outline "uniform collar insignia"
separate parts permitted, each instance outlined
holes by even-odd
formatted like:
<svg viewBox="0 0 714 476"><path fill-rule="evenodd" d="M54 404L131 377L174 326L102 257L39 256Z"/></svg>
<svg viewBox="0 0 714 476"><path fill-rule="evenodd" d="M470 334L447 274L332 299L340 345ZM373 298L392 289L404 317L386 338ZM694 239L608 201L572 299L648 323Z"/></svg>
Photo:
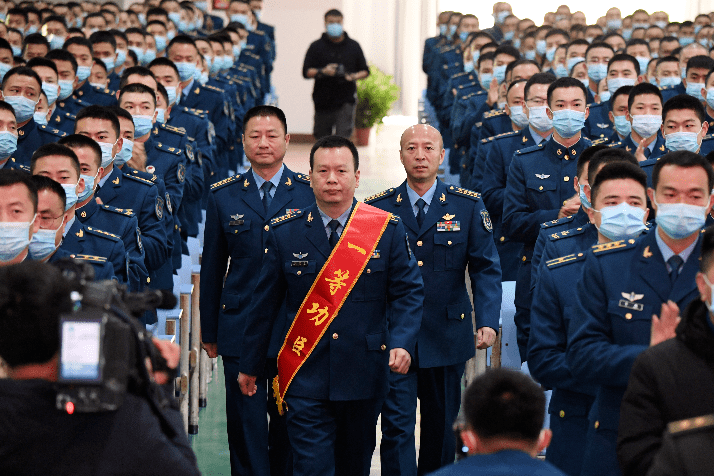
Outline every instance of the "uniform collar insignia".
<svg viewBox="0 0 714 476"><path fill-rule="evenodd" d="M115 183L113 184L118 185L120 180L118 176L117 176L115 180L112 180L112 183Z"/></svg>
<svg viewBox="0 0 714 476"><path fill-rule="evenodd" d="M83 231L81 228L76 234L77 237L82 238L83 236Z"/></svg>
<svg viewBox="0 0 714 476"><path fill-rule="evenodd" d="M312 213L310 211L307 218L308 223L309 222L313 221Z"/></svg>
<svg viewBox="0 0 714 476"><path fill-rule="evenodd" d="M652 257L653 255L654 254L650 251L650 247L648 245L643 252L643 257L648 258Z"/></svg>
<svg viewBox="0 0 714 476"><path fill-rule="evenodd" d="M401 203L403 199L401 198L401 194L398 194L397 199L396 197L396 202L399 203Z"/></svg>
<svg viewBox="0 0 714 476"><path fill-rule="evenodd" d="M444 193L442 193L439 199L442 203L445 202L446 202L446 198Z"/></svg>
<svg viewBox="0 0 714 476"><path fill-rule="evenodd" d="M442 218L447 221L448 221L452 220L455 216L455 215L446 213Z"/></svg>
<svg viewBox="0 0 714 476"><path fill-rule="evenodd" d="M288 177L286 182L285 183L286 186L290 187L292 184L291 178L289 177Z"/></svg>
<svg viewBox="0 0 714 476"><path fill-rule="evenodd" d="M247 188L249 185L250 184L248 180L246 179L244 182L244 188Z"/></svg>
<svg viewBox="0 0 714 476"><path fill-rule="evenodd" d="M642 294L637 294L633 292L632 292L628 294L624 292L620 294L626 299L631 302L634 302L639 300L643 298L645 296Z"/></svg>

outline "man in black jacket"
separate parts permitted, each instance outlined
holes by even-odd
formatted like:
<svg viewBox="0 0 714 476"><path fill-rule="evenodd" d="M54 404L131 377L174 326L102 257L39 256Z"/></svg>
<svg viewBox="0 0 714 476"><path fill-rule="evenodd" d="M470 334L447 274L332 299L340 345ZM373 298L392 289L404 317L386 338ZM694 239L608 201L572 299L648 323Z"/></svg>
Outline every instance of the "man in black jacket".
<svg viewBox="0 0 714 476"><path fill-rule="evenodd" d="M313 93L313 100L315 105L314 134L316 139L335 134L347 138L351 136L354 125L356 94L356 80L366 78L369 74L368 67L360 45L348 36L343 27L343 16L341 12L333 9L325 14L326 33L310 45L305 57L303 68L303 76L307 79L315 78Z"/></svg>
<svg viewBox="0 0 714 476"><path fill-rule="evenodd" d="M617 449L618 457L624 476L647 474L662 444L663 434L670 423L714 413L714 311L714 226L703 232L700 267L695 279L700 296L687 306L676 329L676 337L651 348L639 355L633 366L627 390L622 403ZM675 306L670 302L662 306Z"/></svg>

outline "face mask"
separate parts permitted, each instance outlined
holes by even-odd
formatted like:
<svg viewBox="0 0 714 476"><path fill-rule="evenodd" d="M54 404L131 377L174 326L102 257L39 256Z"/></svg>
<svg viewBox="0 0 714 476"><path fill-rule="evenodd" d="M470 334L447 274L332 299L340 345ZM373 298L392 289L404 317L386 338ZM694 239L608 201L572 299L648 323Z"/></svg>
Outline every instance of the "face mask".
<svg viewBox="0 0 714 476"><path fill-rule="evenodd" d="M195 81L199 81L201 77L202 71L202 70L197 67L194 71L193 78Z"/></svg>
<svg viewBox="0 0 714 476"><path fill-rule="evenodd" d="M174 31L170 30L167 33L167 37L169 41L173 39L176 35L176 33Z"/></svg>
<svg viewBox="0 0 714 476"><path fill-rule="evenodd" d="M513 39L515 31L510 31L505 33L504 34L503 39L506 41L510 41Z"/></svg>
<svg viewBox="0 0 714 476"><path fill-rule="evenodd" d="M647 70L648 65L650 61L650 58L637 56L636 58L639 64L641 73L644 74Z"/></svg>
<svg viewBox="0 0 714 476"><path fill-rule="evenodd" d="M139 47L134 46L130 46L129 49L133 51L136 55L139 62L139 63L143 63L144 61L144 50Z"/></svg>
<svg viewBox="0 0 714 476"><path fill-rule="evenodd" d="M682 67L681 69L680 67L680 75L682 79L686 79L686 67Z"/></svg>
<svg viewBox="0 0 714 476"><path fill-rule="evenodd" d="M94 191L95 183L97 177L99 173L98 170L96 176L80 175L80 178L84 179L85 187L84 191L79 194L78 198L78 202L82 202L88 198Z"/></svg>
<svg viewBox="0 0 714 476"><path fill-rule="evenodd" d="M550 62L552 62L554 59L555 53L557 48L556 47L552 47L554 48L547 49L545 53L546 57L546 59Z"/></svg>
<svg viewBox="0 0 714 476"><path fill-rule="evenodd" d="M490 88L490 84L493 78L493 74L489 73L483 73L479 75L479 81L483 89L487 90Z"/></svg>
<svg viewBox="0 0 714 476"><path fill-rule="evenodd" d="M76 186L77 188L79 182L75 184L61 184L61 185L65 192L66 198L65 211L69 210L73 206L77 203L78 195L76 191Z"/></svg>
<svg viewBox="0 0 714 476"><path fill-rule="evenodd" d="M31 227L35 219L36 215L30 222L6 222L0 223L0 262L8 262L14 259L27 248L30 242L29 233Z"/></svg>
<svg viewBox="0 0 714 476"><path fill-rule="evenodd" d="M581 206L585 208L592 208L592 206L587 197L584 191L584 185L580 184L579 187L579 197L581 202Z"/></svg>
<svg viewBox="0 0 714 476"><path fill-rule="evenodd" d="M671 87L679 85L681 82L681 77L671 76L669 77L662 77L658 79L659 85L662 87Z"/></svg>
<svg viewBox="0 0 714 476"><path fill-rule="evenodd" d="M18 138L17 135L13 134L8 131L0 131L0 160L4 160L8 158L16 151Z"/></svg>
<svg viewBox="0 0 714 476"><path fill-rule="evenodd" d="M659 56L657 52L652 52L651 54L651 58L654 59L660 58L659 57Z"/></svg>
<svg viewBox="0 0 714 476"><path fill-rule="evenodd" d="M11 47L13 54L14 57L20 57L22 54L22 49L20 46L12 45L11 46Z"/></svg>
<svg viewBox="0 0 714 476"><path fill-rule="evenodd" d="M179 21L179 22L177 26L178 30L183 33L187 33L190 32L190 28L188 24L184 21Z"/></svg>
<svg viewBox="0 0 714 476"><path fill-rule="evenodd" d="M693 43L694 41L694 37L680 37L679 40L680 46L683 47L687 46Z"/></svg>
<svg viewBox="0 0 714 476"><path fill-rule="evenodd" d="M58 81L60 88L58 99L60 100L64 100L68 98L72 94L73 90L73 82L68 80L60 80Z"/></svg>
<svg viewBox="0 0 714 476"><path fill-rule="evenodd" d="M116 66L118 68L122 66L125 63L127 55L127 50L123 49L117 49Z"/></svg>
<svg viewBox="0 0 714 476"><path fill-rule="evenodd" d="M196 2L194 3L197 8L201 11L205 13L207 10L207 2L203 1L201 2ZM255 16L259 16L259 10L254 11L254 13L257 15Z"/></svg>
<svg viewBox="0 0 714 476"><path fill-rule="evenodd" d="M54 35L53 35L49 42L50 44L50 49L61 49L64 44L66 38Z"/></svg>
<svg viewBox="0 0 714 476"><path fill-rule="evenodd" d="M155 41L157 50L161 52L164 51L167 45L167 38L164 36L156 36L154 37Z"/></svg>
<svg viewBox="0 0 714 476"><path fill-rule="evenodd" d="M612 78L607 80L608 90L612 93L616 92L620 87L627 86L634 86L636 80L632 78Z"/></svg>
<svg viewBox="0 0 714 476"><path fill-rule="evenodd" d="M219 73L223 67L223 56L217 56L215 57L214 57L208 72L212 75L215 75Z"/></svg>
<svg viewBox="0 0 714 476"><path fill-rule="evenodd" d="M465 31L461 31L459 34L459 38L461 42L465 42L467 40L469 33L470 32ZM330 36L332 36L331 34ZM337 36L339 36L338 34Z"/></svg>
<svg viewBox="0 0 714 476"><path fill-rule="evenodd" d="M112 155L112 149L115 144L107 143L101 143L100 141L99 145L102 151L102 160L101 167L105 169L110 165L111 165L114 159Z"/></svg>
<svg viewBox="0 0 714 476"><path fill-rule="evenodd" d="M498 66L493 67L493 77L495 77L499 84L502 84L505 80L505 74L507 65L502 65Z"/></svg>
<svg viewBox="0 0 714 476"><path fill-rule="evenodd" d="M611 93L608 91L604 91L599 94L601 103L609 101L611 97Z"/></svg>
<svg viewBox="0 0 714 476"><path fill-rule="evenodd" d="M538 55L542 56L547 53L546 52L547 44L545 40L537 40L536 43L536 51Z"/></svg>
<svg viewBox="0 0 714 476"><path fill-rule="evenodd" d="M632 118L632 129L643 138L648 138L653 136L659 131L662 124L662 119L661 115L634 115Z"/></svg>
<svg viewBox="0 0 714 476"><path fill-rule="evenodd" d="M8 65L4 63L0 63L0 82L2 81L5 75L12 67L11 65Z"/></svg>
<svg viewBox="0 0 714 476"><path fill-rule="evenodd" d="M91 67L89 66L78 66L77 72L76 74L79 81L79 82L83 82L84 81L90 76L91 72Z"/></svg>
<svg viewBox="0 0 714 476"><path fill-rule="evenodd" d="M156 57L157 52L151 49L144 52L143 57L141 61L143 65L147 65L153 61Z"/></svg>
<svg viewBox="0 0 714 476"><path fill-rule="evenodd" d="M633 26L633 30L641 28L646 30L649 26L649 24L645 23L634 23Z"/></svg>
<svg viewBox="0 0 714 476"><path fill-rule="evenodd" d="M439 25L439 29L440 35L444 36L446 35L448 26L444 24L440 24L442 25Z"/></svg>
<svg viewBox="0 0 714 476"><path fill-rule="evenodd" d="M517 127L522 128L528 125L529 120L524 111L523 106L514 106L516 105L510 107L510 119Z"/></svg>
<svg viewBox="0 0 714 476"><path fill-rule="evenodd" d="M48 124L47 117L47 112L38 112L40 111L33 113L33 118L35 122L39 125L46 125Z"/></svg>
<svg viewBox="0 0 714 476"><path fill-rule="evenodd" d="M152 120L153 118L152 116L140 115L136 115L132 117L134 123L135 129L135 137L142 137L150 132L153 124Z"/></svg>
<svg viewBox="0 0 714 476"><path fill-rule="evenodd" d="M636 238L647 228L643 222L645 214L645 210L632 206L625 202L623 202L615 206L604 207L600 210L594 210L601 214L601 222L598 231L607 238L614 241Z"/></svg>
<svg viewBox="0 0 714 476"><path fill-rule="evenodd" d="M46 94L50 108L54 104L57 99L59 95L59 88L57 84L48 83L42 82L42 91Z"/></svg>
<svg viewBox="0 0 714 476"><path fill-rule="evenodd" d="M603 63L594 63L592 64L588 64L587 69L588 67L588 77L592 80L597 83L603 79L607 76L607 65Z"/></svg>
<svg viewBox="0 0 714 476"><path fill-rule="evenodd" d="M102 61L105 65L109 73L115 66L115 58L101 58Z"/></svg>
<svg viewBox="0 0 714 476"><path fill-rule="evenodd" d="M520 49L521 45L521 40L518 38L517 38L513 40L513 45L516 49Z"/></svg>
<svg viewBox="0 0 714 476"><path fill-rule="evenodd" d="M107 86L105 84L101 83L96 83L90 82L89 85L95 88L102 89L106 89Z"/></svg>
<svg viewBox="0 0 714 476"><path fill-rule="evenodd" d="M567 67L568 71L572 71L573 67L577 64L581 62L585 61L585 58L579 57L575 57L573 58L569 58L567 61Z"/></svg>
<svg viewBox="0 0 714 476"><path fill-rule="evenodd" d="M223 58L223 68L221 69L229 69L233 66L234 62L233 57L229 55L225 55Z"/></svg>
<svg viewBox="0 0 714 476"><path fill-rule="evenodd" d="M555 71L555 73L556 77L560 78L567 77L568 75L568 71L566 67L561 63L560 63L556 66Z"/></svg>
<svg viewBox="0 0 714 476"><path fill-rule="evenodd" d="M243 14L234 14L230 15L230 20L231 22L235 22L243 24L244 26L248 24L248 16Z"/></svg>
<svg viewBox="0 0 714 476"><path fill-rule="evenodd" d="M692 132L677 132L673 133L670 133L665 136L665 146L671 151L685 150L696 153L699 150L700 146L698 139L698 133ZM659 211L658 213L658 221L659 219Z"/></svg>
<svg viewBox="0 0 714 476"><path fill-rule="evenodd" d="M628 41L630 40L632 33L633 30L631 29L623 29L622 31L622 35L625 40Z"/></svg>
<svg viewBox="0 0 714 476"><path fill-rule="evenodd" d="M173 105L176 102L177 94L176 88L172 87L167 87L166 89L168 97L168 102L169 106Z"/></svg>
<svg viewBox="0 0 714 476"><path fill-rule="evenodd" d="M182 62L175 63L175 64L179 72L179 77L182 82L187 81L192 78L194 74L196 69L196 65L194 63Z"/></svg>
<svg viewBox="0 0 714 476"><path fill-rule="evenodd" d="M688 82L686 89L686 94L690 95L701 101L703 98L701 91L705 87L705 83L698 83Z"/></svg>
<svg viewBox="0 0 714 476"><path fill-rule="evenodd" d="M33 101L23 96L5 96L4 99L7 103L11 105L15 111L16 120L18 124L27 121L33 117L37 101Z"/></svg>
<svg viewBox="0 0 714 476"><path fill-rule="evenodd" d="M663 29L667 26L668 23L665 21L655 21L654 24L660 28Z"/></svg>
<svg viewBox="0 0 714 476"><path fill-rule="evenodd" d="M26 32L25 36L35 33L39 30L38 29L37 25L28 25L26 28Z"/></svg>
<svg viewBox="0 0 714 476"><path fill-rule="evenodd" d="M457 27L456 25L449 25L449 30L447 36L449 40L451 40L456 31Z"/></svg>
<svg viewBox="0 0 714 476"><path fill-rule="evenodd" d="M497 106L498 110L503 110L505 108L506 102L504 101L499 101L498 103L497 101Z"/></svg>
<svg viewBox="0 0 714 476"><path fill-rule="evenodd" d="M178 24L180 21L180 13L178 12L171 12L167 14L169 18L174 24Z"/></svg>
<svg viewBox="0 0 714 476"><path fill-rule="evenodd" d="M133 148L134 142L125 138L121 149L117 154L114 160L114 164L118 167L121 167L132 158Z"/></svg>
<svg viewBox="0 0 714 476"><path fill-rule="evenodd" d="M496 23L498 24L502 24L505 20L511 13L510 11L506 10L507 11L502 11L496 14L493 14Z"/></svg>
<svg viewBox="0 0 714 476"><path fill-rule="evenodd" d="M615 128L619 135L624 137L629 135L631 131L631 125L624 114L620 116L615 116L614 124Z"/></svg>
<svg viewBox="0 0 714 476"><path fill-rule="evenodd" d="M162 108L158 108L156 109L157 113L156 122L161 124L165 123L165 114L166 110Z"/></svg>
<svg viewBox="0 0 714 476"><path fill-rule="evenodd" d="M707 89L707 94L706 101L708 106L712 108L714 108L714 88L711 88Z"/></svg>
<svg viewBox="0 0 714 476"><path fill-rule="evenodd" d="M233 57L234 58L237 60L240 56L242 49L241 45L233 45L232 49Z"/></svg>
<svg viewBox="0 0 714 476"><path fill-rule="evenodd" d="M529 122L532 127L540 132L544 132L550 130L553 126L552 120L548 117L546 112L547 106L541 106L529 108Z"/></svg>
<svg viewBox="0 0 714 476"><path fill-rule="evenodd" d="M208 72L206 71L204 72L202 72L199 79L199 83L202 85L204 85L208 82L209 76Z"/></svg>
<svg viewBox="0 0 714 476"><path fill-rule="evenodd" d="M622 26L622 20L620 19L615 19L611 20L607 20L607 28L610 30L619 30Z"/></svg>
<svg viewBox="0 0 714 476"><path fill-rule="evenodd" d="M473 62L464 62L464 71L469 73L474 71L474 66Z"/></svg>
<svg viewBox="0 0 714 476"><path fill-rule="evenodd" d="M529 51L525 51L524 54L525 59L532 61L535 61L536 57L536 50L527 50Z"/></svg>
<svg viewBox="0 0 714 476"><path fill-rule="evenodd" d="M327 25L327 29L326 29L328 36L333 37L331 38L336 38L340 37L343 33L343 27L341 24L337 23L331 23Z"/></svg>
<svg viewBox="0 0 714 476"><path fill-rule="evenodd" d="M585 79L580 79L580 80L585 87L588 88L589 86L589 79L587 78L583 78Z"/></svg>
<svg viewBox="0 0 714 476"><path fill-rule="evenodd" d="M585 114L584 112L567 109L552 111L553 115L553 127L560 136L567 139L572 137L581 131L585 122Z"/></svg>
<svg viewBox="0 0 714 476"><path fill-rule="evenodd" d="M705 226L707 206L697 206L684 203L668 203L658 204L655 199L653 201L657 207L656 220L657 226L661 228L667 236L673 239L683 239L697 232Z"/></svg>

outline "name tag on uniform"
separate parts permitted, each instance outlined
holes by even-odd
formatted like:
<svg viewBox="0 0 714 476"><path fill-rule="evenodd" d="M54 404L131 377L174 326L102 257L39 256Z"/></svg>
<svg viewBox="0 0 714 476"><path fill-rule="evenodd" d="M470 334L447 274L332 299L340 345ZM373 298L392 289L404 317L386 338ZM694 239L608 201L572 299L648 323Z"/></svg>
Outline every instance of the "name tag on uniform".
<svg viewBox="0 0 714 476"><path fill-rule="evenodd" d="M230 227L231 226L235 226L244 224L244 220L242 219L238 219L240 220L233 220L229 222Z"/></svg>
<svg viewBox="0 0 714 476"><path fill-rule="evenodd" d="M291 267L307 267L308 265L308 261L292 261L291 263Z"/></svg>
<svg viewBox="0 0 714 476"><path fill-rule="evenodd" d="M450 220L452 221L447 221L437 222L437 232L450 231L460 231L460 221Z"/></svg>
<svg viewBox="0 0 714 476"><path fill-rule="evenodd" d="M380 250L376 250L372 253L371 258L372 259L376 259L380 258Z"/></svg>
<svg viewBox="0 0 714 476"><path fill-rule="evenodd" d="M643 304L639 303L632 302L627 300L619 300L619 307L625 308L630 310L641 311L645 308L644 307Z"/></svg>

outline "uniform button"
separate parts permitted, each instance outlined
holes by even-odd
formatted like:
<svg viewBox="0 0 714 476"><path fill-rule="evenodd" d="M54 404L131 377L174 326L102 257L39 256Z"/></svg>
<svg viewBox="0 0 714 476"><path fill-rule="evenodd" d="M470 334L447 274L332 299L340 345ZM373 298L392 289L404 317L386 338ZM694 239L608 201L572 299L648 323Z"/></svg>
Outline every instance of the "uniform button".
<svg viewBox="0 0 714 476"><path fill-rule="evenodd" d="M567 201L563 201L563 202L564 207L567 203Z"/></svg>
<svg viewBox="0 0 714 476"><path fill-rule="evenodd" d="M452 244L452 241L448 240L450 241L447 241L447 244L450 245Z"/></svg>
<svg viewBox="0 0 714 476"><path fill-rule="evenodd" d="M527 258L528 257L524 256L522 257L522 261L524 261L525 262Z"/></svg>
<svg viewBox="0 0 714 476"><path fill-rule="evenodd" d="M597 429L598 429L600 425L599 421L596 421L594 425L594 428Z"/></svg>
<svg viewBox="0 0 714 476"><path fill-rule="evenodd" d="M626 313L625 318L628 320L632 319L632 317L633 317L631 313Z"/></svg>
<svg viewBox="0 0 714 476"><path fill-rule="evenodd" d="M337 333L333 333L332 338L334 339L332 340L337 340L339 336L338 335Z"/></svg>
<svg viewBox="0 0 714 476"><path fill-rule="evenodd" d="M564 410L562 410L559 412L559 416L562 418L564 418L565 414Z"/></svg>
<svg viewBox="0 0 714 476"><path fill-rule="evenodd" d="M299 277L301 275L301 271L297 271L296 275L297 274Z"/></svg>
<svg viewBox="0 0 714 476"><path fill-rule="evenodd" d="M424 244L423 243L422 241L417 241L417 243L416 243L418 247L420 247Z"/></svg>
<svg viewBox="0 0 714 476"><path fill-rule="evenodd" d="M382 351L386 350L386 345L384 344L382 344L380 348Z"/></svg>
<svg viewBox="0 0 714 476"><path fill-rule="evenodd" d="M268 248L266 248L264 252L267 254L268 250Z"/></svg>
<svg viewBox="0 0 714 476"><path fill-rule="evenodd" d="M569 181L569 176L566 176L562 179L566 182Z"/></svg>
<svg viewBox="0 0 714 476"><path fill-rule="evenodd" d="M505 237L503 236L501 236L500 239L501 242L504 242L505 241Z"/></svg>
<svg viewBox="0 0 714 476"><path fill-rule="evenodd" d="M222 304L222 309L225 309L226 308L225 303L223 306Z"/></svg>
<svg viewBox="0 0 714 476"><path fill-rule="evenodd" d="M569 160L569 156L567 155L565 155L564 158L566 161Z"/></svg>
<svg viewBox="0 0 714 476"><path fill-rule="evenodd" d="M423 261L418 261L418 266L421 267L423 266Z"/></svg>
<svg viewBox="0 0 714 476"><path fill-rule="evenodd" d="M368 274L372 273L371 272L371 269L366 269L365 273L366 272Z"/></svg>
<svg viewBox="0 0 714 476"><path fill-rule="evenodd" d="M264 229L266 232L269 231L269 225L265 225Z"/></svg>
<svg viewBox="0 0 714 476"><path fill-rule="evenodd" d="M539 189L540 190L542 191L543 190L543 186L540 186Z"/></svg>
<svg viewBox="0 0 714 476"><path fill-rule="evenodd" d="M461 319L464 319L465 318L465 314L463 312L460 316Z"/></svg>

